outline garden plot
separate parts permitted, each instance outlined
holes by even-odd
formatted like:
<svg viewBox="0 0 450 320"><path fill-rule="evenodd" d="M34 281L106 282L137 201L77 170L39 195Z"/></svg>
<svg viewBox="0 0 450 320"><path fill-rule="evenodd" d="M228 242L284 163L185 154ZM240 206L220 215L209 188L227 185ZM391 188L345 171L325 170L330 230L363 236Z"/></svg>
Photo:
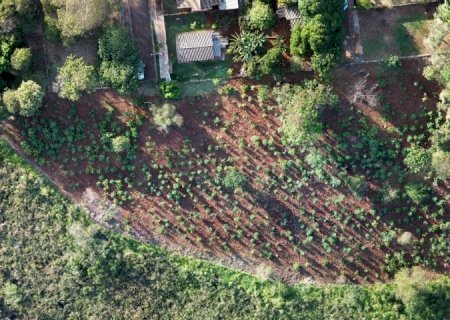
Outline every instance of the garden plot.
<svg viewBox="0 0 450 320"><path fill-rule="evenodd" d="M428 4L426 5L419 5L390 8L379 8L360 12L361 34L361 40L363 48L363 54L366 59L382 59L392 55L405 56L431 53L424 42L428 34L436 4Z"/></svg>
<svg viewBox="0 0 450 320"><path fill-rule="evenodd" d="M338 92L341 98L339 108L326 110L323 116L326 131L318 146L307 154L301 149L285 147L279 132L279 108L263 86L251 87L243 81L232 81L221 88L220 92L201 97L186 97L175 103L176 111L183 119L181 128L171 128L167 133L156 129L148 105L137 101L131 102L108 90L84 97L76 105L48 96L44 113L28 121L9 122L7 127L11 139L19 141L23 149L77 198L82 199L86 190L92 190L114 202L122 209L120 215L114 217L120 224L120 230L138 234L141 240L161 243L188 253L219 261L233 261L248 270L260 265L271 268L279 278L292 283L309 278L323 282L342 280L363 283L385 280L393 272L415 260L443 273L448 235L440 222L448 218L448 202L440 200L448 193L448 186L437 186L425 210L419 209L403 196L401 182L405 179L401 148L408 134L425 131L424 120L436 101L432 94L437 88L421 76L422 65L404 64L403 69L387 70L381 67L359 66L338 70ZM376 94L382 98L378 106L368 106L363 99L354 100L353 84L359 79L367 79L368 89L376 85ZM422 236L425 242L402 245L396 241L405 231ZM128 136L129 145L118 154L111 142L117 136ZM160 99L147 97L147 101L162 105Z"/></svg>

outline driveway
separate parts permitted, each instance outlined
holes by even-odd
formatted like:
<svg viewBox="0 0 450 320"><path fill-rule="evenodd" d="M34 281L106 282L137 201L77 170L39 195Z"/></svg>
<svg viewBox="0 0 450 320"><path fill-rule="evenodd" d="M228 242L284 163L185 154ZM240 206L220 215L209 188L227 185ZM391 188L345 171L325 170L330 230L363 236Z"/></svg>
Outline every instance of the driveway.
<svg viewBox="0 0 450 320"><path fill-rule="evenodd" d="M138 46L142 60L146 66L145 71L145 80L156 82L158 79L158 74L156 68L156 60L154 47L153 32L150 16L150 11L149 0L123 0L127 7L132 35Z"/></svg>

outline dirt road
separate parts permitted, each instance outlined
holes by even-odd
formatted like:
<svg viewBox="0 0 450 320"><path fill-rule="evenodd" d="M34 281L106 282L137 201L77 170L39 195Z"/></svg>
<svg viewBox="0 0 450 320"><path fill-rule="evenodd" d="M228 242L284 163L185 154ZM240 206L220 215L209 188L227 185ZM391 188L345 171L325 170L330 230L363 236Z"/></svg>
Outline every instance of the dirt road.
<svg viewBox="0 0 450 320"><path fill-rule="evenodd" d="M145 80L154 81L155 83L158 79L156 67L155 46L154 48L153 31L150 16L150 11L149 0L124 0L124 4L126 5L132 34L138 46L143 61L146 66L145 71Z"/></svg>

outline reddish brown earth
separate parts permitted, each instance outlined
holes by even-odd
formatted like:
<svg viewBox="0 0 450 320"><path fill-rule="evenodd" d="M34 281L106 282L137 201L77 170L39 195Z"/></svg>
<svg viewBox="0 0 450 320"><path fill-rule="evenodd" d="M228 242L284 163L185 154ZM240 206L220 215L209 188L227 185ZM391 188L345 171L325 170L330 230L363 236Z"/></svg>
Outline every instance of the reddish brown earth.
<svg viewBox="0 0 450 320"><path fill-rule="evenodd" d="M386 280L388 275L383 269L385 255L399 250L401 245L381 246L381 233L389 229L390 215L379 218L371 211L376 207L369 196L358 200L344 184L335 188L312 179L305 183L296 191L291 193L283 186L287 180L301 181L301 173L296 169L283 170L281 164L288 161L302 160L302 156L290 156L280 140L278 116L280 112L274 101L269 101L262 107L257 104L254 92L250 92L251 101L238 94L223 96L216 94L199 99L186 98L176 103L179 112L184 118L183 129L171 129L168 134L161 133L152 125L150 112L132 106L130 102L108 89L82 98L77 105L78 115L87 122L87 131L98 135L88 114L92 107L103 115L108 104L116 108L115 121L124 122L127 115L145 114L145 123L140 127L136 165L139 170L144 163L157 163L163 166L171 181L175 183L175 173L185 173L180 183L185 185L188 172L202 170L211 174L211 181L223 175L216 169L221 160L245 173L248 181L246 191L233 193L221 192L207 181L203 181L203 188L193 188L193 195L177 203L164 196L153 195L138 187L131 189L133 201L124 206L119 220L122 230L136 235L142 240L161 244L188 254L200 256L250 271L260 264L271 266L278 278L291 283L310 278L320 282L349 281L362 283ZM417 112L422 100L422 90L413 83L418 81L430 95L430 106L437 100L431 95L439 89L420 75L422 65L411 62L404 65L406 71L391 79L381 91L386 100L393 108L392 126L404 121L401 115ZM343 68L337 71L337 90L341 97L342 116L330 111L325 118L328 129L324 139L333 147L332 131L339 130L338 121L350 113L348 85L367 72L371 82L378 81L379 68L368 65ZM86 162L74 164L55 163L44 166L44 170L81 201L88 187L101 194L96 184L97 176L84 174ZM69 103L49 95L44 116L56 119L69 111ZM361 103L355 106L360 112L356 118L365 117L376 126L382 125L381 113ZM331 244L332 252L326 252L321 241L334 233L337 239L336 244ZM252 136L274 141L272 150L264 146L256 147ZM11 122L8 127L10 136L20 140L20 131ZM172 149L174 161L181 166L168 168L167 156ZM245 82L233 79L229 84L239 90ZM183 157L184 140L189 140L189 148L195 148ZM399 230L417 231L412 227L398 222ZM373 193L381 187L371 180L369 191ZM358 208L367 219L363 222L354 210ZM62 175L63 170L77 172L73 177ZM188 161L206 160L206 163L187 165ZM307 241L309 228L313 231L311 242ZM154 145L150 151L146 146L148 140ZM273 186L269 182L277 179L277 185ZM300 265L300 270L294 270L294 264ZM220 119L220 125L214 123L215 118ZM377 219L375 228L369 224ZM445 194L449 186L439 191ZM147 98L151 101L158 102L157 98ZM338 216L348 219L345 223ZM351 253L343 253L346 247ZM143 177L138 174L137 182ZM86 140L82 144L93 143ZM74 191L73 185L80 187ZM152 171L155 177L159 172Z"/></svg>

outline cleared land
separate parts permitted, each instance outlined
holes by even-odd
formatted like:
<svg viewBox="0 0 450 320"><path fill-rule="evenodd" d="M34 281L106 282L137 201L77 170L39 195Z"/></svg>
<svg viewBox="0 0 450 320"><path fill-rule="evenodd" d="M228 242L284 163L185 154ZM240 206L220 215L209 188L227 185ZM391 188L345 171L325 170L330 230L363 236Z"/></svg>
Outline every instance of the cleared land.
<svg viewBox="0 0 450 320"><path fill-rule="evenodd" d="M402 7L373 9L360 12L361 36L361 40L363 48L363 54L366 59L374 59L385 58L391 55L406 56L406 55L427 54L431 53L429 49L425 46L424 42L429 32L429 27L436 5L434 4L409 6Z"/></svg>

